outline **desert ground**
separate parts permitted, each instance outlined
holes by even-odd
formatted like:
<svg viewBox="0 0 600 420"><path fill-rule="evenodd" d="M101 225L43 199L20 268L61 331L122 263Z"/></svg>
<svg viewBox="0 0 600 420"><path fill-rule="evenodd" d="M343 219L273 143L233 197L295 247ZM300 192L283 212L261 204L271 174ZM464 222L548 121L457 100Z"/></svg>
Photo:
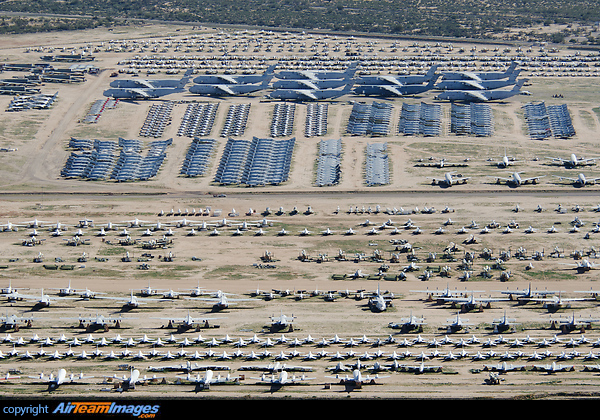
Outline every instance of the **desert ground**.
<svg viewBox="0 0 600 420"><path fill-rule="evenodd" d="M152 101L120 102L115 109L106 110L95 125L82 123L86 112L113 80L110 75L124 68L120 61L142 54L137 51L106 51L99 47L94 63L101 71L78 84L45 84L43 93L58 93L58 101L49 109L5 113L0 118L0 146L19 150L0 154L0 221L20 225L18 229L0 233L0 286L15 288L25 295L50 295L51 306L40 307L34 298L12 302L2 298L2 315L34 319L4 333L0 369L22 377L0 383L2 397L104 396L115 395L114 382L103 376L127 375L132 367L159 379L128 392L142 398L383 398L401 399L546 398L597 397L598 375L583 368L597 363L588 354L596 355L597 322L586 322L567 332L551 323L575 316L598 321L596 256L599 189L593 184L578 189L554 176L576 177L580 170L551 165L546 157L595 156L598 149L597 83L595 77L569 75L562 77L529 77L528 95L492 104L495 133L490 137L457 136L449 132L449 104L443 102L443 135L434 137L396 135L401 102L432 102L432 94L386 101L395 105L390 135L375 138L347 136L345 129L354 101L365 100L351 95L330 102L327 138L343 138L342 176L338 186L314 187L318 139L304 136L305 104L298 104L294 129L296 143L289 181L279 185L252 188L216 185L213 178L226 140L221 138L207 177L183 178L178 173L190 139L176 135L187 101L221 102L211 138L217 138L229 103L251 102L252 106L245 138L268 137L273 104L259 95L221 99L198 97L187 92L167 97L176 102L171 121L160 138L174 138L167 159L156 178L141 182L88 181L62 178L60 172L71 151L67 148L70 137L96 139L136 138ZM143 26L112 31L100 30L39 36L8 36L0 41L0 55L5 63L29 63L39 61L38 46L73 49L114 40L168 39L219 34L218 30ZM331 356L353 350L342 363L349 366L381 349L386 355L364 360L363 375L377 375L369 368L376 362L391 365L390 354L411 351L399 364L418 365L417 355L440 351L424 363L441 367L441 372L418 374L388 370L379 372L374 384L355 388L343 387L330 369L339 362ZM568 139L530 140L521 107L531 101L568 105L577 135ZM530 286L570 300L558 309L546 308L543 302L519 303L514 299L476 305L472 310L426 299L432 291L449 288L477 298L510 298L503 290L525 290ZM148 367L184 364L188 361L205 366L227 366L235 383L212 386L199 392L181 371L152 372ZM377 142L387 142L391 165L391 184L377 187L364 186L364 146ZM288 355L281 363L305 368L306 382L279 388L259 382L262 372L244 370L246 366L275 364L280 353ZM446 188L431 184L429 177L441 177L449 169L414 166L418 160L432 157L469 163L458 169L470 182ZM46 384L30 377L59 370L94 376L78 384L66 384L49 393ZM495 183L495 176L508 176L514 168L528 176L543 176L537 184L513 188ZM484 383L490 374L484 366L502 364L504 354L514 356L506 362L527 368L500 375L503 381L493 386ZM367 298L358 299L359 291L373 292L378 289L394 296L385 312L371 311ZM206 299L219 290L230 294L231 307L216 311L212 301L189 297L189 289L203 287ZM128 311L122 306L125 299L147 287L157 289L156 299ZM425 318L421 331L402 332L389 326L412 315ZM97 291L96 299L58 299L58 287ZM209 323L183 332L169 326L169 321L189 315ZM145 248L150 240L161 238L165 231L154 231L151 238L142 234L159 223L175 232L162 247ZM471 356L491 350L482 344L501 335L509 341L491 347L496 354L485 360L474 360ZM264 235L257 235L256 225L238 237L233 234L241 222L257 223L265 219ZM270 322L281 315L293 317L292 327L273 332ZM532 367L554 363L575 367L567 372L545 373ZM494 332L493 323L505 315L515 324L505 333ZM98 315L110 318L108 330L84 328ZM500 170L494 165L506 153L516 158L516 166ZM81 220L93 220L75 247L73 240ZM446 325L458 316L469 325L450 333ZM155 348L163 355L137 360L131 355ZM175 338L161 347L138 341L145 335L152 340ZM264 342L236 348L236 339L249 340L256 335ZM317 342L337 336L346 342L320 348ZM51 361L49 354L71 349L76 355ZM110 222L119 227L102 238L96 233ZM450 336L455 343L429 347L429 342ZM51 236L51 227L59 222L67 226L60 236ZM443 360L443 356L463 350L469 354L456 360ZM316 360L302 360L305 355L325 350L328 354ZM55 342L63 333L68 341L45 346L40 341L49 337ZM582 169L588 179L599 175L596 165ZM562 340L542 349L538 342L556 336ZM81 352L103 351L103 355L79 360ZM183 219L193 222L197 235L188 235L192 227L176 225ZM272 352L259 360L247 359L248 353ZM213 226L225 218L229 223L212 236ZM474 336L480 340L460 348L456 343ZM547 350L553 354L537 361L529 356ZM475 256L469 268L459 268L468 254ZM592 261L591 270L575 270L582 261ZM423 232L419 235L404 226L410 220ZM179 294L175 300L160 297L169 289ZM72 339L85 340L91 334L95 342L74 345ZM183 346L182 339L195 340L200 335L205 341ZM171 360L163 356L183 350L188 353ZM402 340L424 339L404 349ZM0 97L0 108L6 108L12 97ZM276 342L284 337L288 341L265 347L266 338ZM409 272L409 255L420 268ZM327 290L337 294L334 302L325 300ZM412 252L402 252L401 245L411 244ZM196 361L189 357L196 351L204 357ZM264 62L276 61L279 53L273 53ZM290 344L311 337L314 343ZM459 279L465 270L472 274L468 280ZM518 345L528 336L537 342ZM122 242L125 228L132 242ZM578 351L563 361L558 355ZM99 345L101 337L110 342L105 348ZM358 269L367 276L353 279ZM204 222L211 226L208 230L197 229ZM108 360L111 350L120 357ZM127 225L139 219L141 227ZM234 358L219 360L225 352ZM348 344L366 337L368 342ZM313 233L301 237L303 228ZM265 292L290 291L289 295ZM357 234L343 234L351 227ZM503 263L496 259L510 253ZM537 232L524 233L531 225ZM329 227L335 234L322 235ZM42 348L48 355L35 355Z"/></svg>

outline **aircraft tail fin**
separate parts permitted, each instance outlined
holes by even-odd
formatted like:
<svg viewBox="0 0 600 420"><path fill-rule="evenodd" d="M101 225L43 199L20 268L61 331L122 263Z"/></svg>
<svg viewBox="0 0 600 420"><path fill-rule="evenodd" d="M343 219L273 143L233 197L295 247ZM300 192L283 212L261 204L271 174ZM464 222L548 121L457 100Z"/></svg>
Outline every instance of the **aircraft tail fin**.
<svg viewBox="0 0 600 420"><path fill-rule="evenodd" d="M358 62L354 61L356 62L352 62L346 70L345 73L347 79L352 78L356 72L357 66L358 66Z"/></svg>
<svg viewBox="0 0 600 420"><path fill-rule="evenodd" d="M264 76L269 75L273 75L275 70L277 66L277 64L275 64L268 67L267 68L263 74Z"/></svg>
<svg viewBox="0 0 600 420"><path fill-rule="evenodd" d="M516 68L517 67L517 63L516 61L512 61L509 67L506 71L505 74L508 75L512 74Z"/></svg>
<svg viewBox="0 0 600 420"><path fill-rule="evenodd" d="M521 69L518 69L516 70L510 74L509 81L511 82L515 82L517 78L521 71Z"/></svg>
<svg viewBox="0 0 600 420"><path fill-rule="evenodd" d="M523 86L529 79L520 79L515 85L512 90L515 91L519 91Z"/></svg>
<svg viewBox="0 0 600 420"><path fill-rule="evenodd" d="M178 88L184 88L184 87L189 81L190 80L193 73L193 69L191 68L187 70L184 75L180 80L178 84Z"/></svg>
<svg viewBox="0 0 600 420"><path fill-rule="evenodd" d="M271 74L265 74L263 77L263 78L262 82L260 86L264 88L265 87L268 85L273 77L274 73L269 73Z"/></svg>
<svg viewBox="0 0 600 420"><path fill-rule="evenodd" d="M433 87L433 86L437 81L441 75L437 74L434 74L430 79L427 85L429 87Z"/></svg>
<svg viewBox="0 0 600 420"><path fill-rule="evenodd" d="M430 78L433 78L435 73L439 67L439 66L437 63L436 65L432 65L426 74L427 80L430 80Z"/></svg>

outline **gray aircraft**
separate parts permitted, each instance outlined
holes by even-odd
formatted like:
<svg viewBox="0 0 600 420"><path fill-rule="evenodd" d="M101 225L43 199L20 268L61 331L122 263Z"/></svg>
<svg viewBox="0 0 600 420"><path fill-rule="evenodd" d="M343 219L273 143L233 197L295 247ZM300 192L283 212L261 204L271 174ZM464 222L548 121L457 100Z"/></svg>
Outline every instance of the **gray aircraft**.
<svg viewBox="0 0 600 420"><path fill-rule="evenodd" d="M436 71L439 67L439 65L432 65L426 74L424 75L399 76L387 75L361 76L356 79L355 83L359 85L394 85L398 86L407 85L415 85L427 83L434 77Z"/></svg>
<svg viewBox="0 0 600 420"><path fill-rule="evenodd" d="M169 88L174 88L179 86L181 79L123 79L121 80L115 80L110 83L110 87L115 88L139 88L146 89ZM184 75L184 77L188 77L192 75L194 69L188 69Z"/></svg>
<svg viewBox="0 0 600 420"><path fill-rule="evenodd" d="M193 79L194 84L226 85L249 84L262 83L266 75L273 75L276 65L270 65L262 75L228 75L224 74L214 75L201 75Z"/></svg>
<svg viewBox="0 0 600 420"><path fill-rule="evenodd" d="M521 71L520 69L513 72L508 79L490 80L484 80L480 81L474 80L441 80L435 87L435 89L442 90L491 90L511 86L516 84L518 75L519 75Z"/></svg>
<svg viewBox="0 0 600 420"><path fill-rule="evenodd" d="M284 79L276 81L271 85L275 89L308 89L312 90L327 89L333 89L341 87L345 85L353 78L356 71L355 67L350 66L346 71L343 78L325 79L310 80L308 79Z"/></svg>
<svg viewBox="0 0 600 420"><path fill-rule="evenodd" d="M528 79L520 79L511 90L507 90L499 89L478 91L474 90L461 90L445 91L436 96L435 99L440 100L448 100L452 102L456 101L461 102L484 102L507 99L513 96L521 94L521 88Z"/></svg>
<svg viewBox="0 0 600 420"><path fill-rule="evenodd" d="M180 79L177 85L173 87L151 88L143 88L139 87L135 88L114 88L108 89L103 92L104 96L119 99L131 99L135 100L144 99L155 99L170 94L184 92L185 90L185 86L188 82L192 73L189 70L184 77Z"/></svg>
<svg viewBox="0 0 600 420"><path fill-rule="evenodd" d="M354 69L358 66L358 62L352 62L349 66L344 72L321 71L319 70L299 70L281 71L275 75L279 79L306 80L316 80L337 79L341 79L346 77L348 71Z"/></svg>
<svg viewBox="0 0 600 420"><path fill-rule="evenodd" d="M353 81L348 81L343 89L277 89L266 95L270 99L276 99L298 101L315 101L338 98L346 94L350 93L353 85Z"/></svg>
<svg viewBox="0 0 600 420"><path fill-rule="evenodd" d="M442 73L442 80L473 80L477 81L488 80L496 80L506 78L510 76L516 68L518 63L512 62L508 69L504 72L472 72L466 71L452 72L448 72Z"/></svg>
<svg viewBox="0 0 600 420"><path fill-rule="evenodd" d="M274 74L267 74L262 76L261 75L262 81L260 84L253 84L249 83L245 84L197 84L193 85L188 89L192 93L207 96L213 96L217 97L226 96L234 96L247 94L263 90L267 88Z"/></svg>
<svg viewBox="0 0 600 420"><path fill-rule="evenodd" d="M389 85L359 85L354 88L354 93L358 95L372 96L389 97L415 95L431 90L438 79L440 75L434 75L427 84Z"/></svg>

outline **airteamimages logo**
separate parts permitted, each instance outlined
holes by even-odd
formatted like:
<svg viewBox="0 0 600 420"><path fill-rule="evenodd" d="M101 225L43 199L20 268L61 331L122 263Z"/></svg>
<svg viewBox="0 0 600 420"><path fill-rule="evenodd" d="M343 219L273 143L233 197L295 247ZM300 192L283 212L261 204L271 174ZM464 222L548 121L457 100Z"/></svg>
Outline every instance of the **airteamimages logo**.
<svg viewBox="0 0 600 420"><path fill-rule="evenodd" d="M114 402L81 402L61 402L52 412L52 414L88 414L92 415L97 414L128 414L138 418L155 418L160 410L160 405L140 404L122 404Z"/></svg>

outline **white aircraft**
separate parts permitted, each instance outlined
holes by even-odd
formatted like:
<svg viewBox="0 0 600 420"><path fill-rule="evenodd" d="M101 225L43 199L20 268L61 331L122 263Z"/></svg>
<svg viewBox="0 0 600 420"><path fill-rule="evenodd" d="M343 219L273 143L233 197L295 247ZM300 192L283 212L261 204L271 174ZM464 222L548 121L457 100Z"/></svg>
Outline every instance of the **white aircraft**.
<svg viewBox="0 0 600 420"><path fill-rule="evenodd" d="M596 162L596 158L578 158L573 152L568 159L561 158L555 157L548 157L546 158L552 160L552 163L558 163L559 165L563 165L568 168L572 168L580 166L584 166L595 165Z"/></svg>
<svg viewBox="0 0 600 420"><path fill-rule="evenodd" d="M56 377L52 374L46 376L43 372L37 376L30 376L30 378L40 380L48 384L49 390L53 390L59 387L60 385L68 383L72 383L83 380L93 378L93 376L85 375L82 373L78 375L71 374L67 376L67 371L63 368L58 370Z"/></svg>
<svg viewBox="0 0 600 420"><path fill-rule="evenodd" d="M573 185L578 187L582 187L586 185L594 185L598 182L600 181L600 177L592 178L586 178L584 174L583 173L579 173L577 177L577 178L566 177L562 176L558 176L554 175L555 177L559 178L559 180L563 181L565 180L570 181Z"/></svg>
<svg viewBox="0 0 600 420"><path fill-rule="evenodd" d="M557 364L554 360L551 364L541 365L535 365L533 366L533 370L541 371L546 372L550 374L558 372L566 372L575 370L573 365L569 365Z"/></svg>
<svg viewBox="0 0 600 420"><path fill-rule="evenodd" d="M371 376L369 375L363 376L359 369L354 369L351 378L347 375L343 376L338 375L334 376L327 376L330 378L338 379L340 380L339 384L352 387L361 387L362 385L366 385L375 384L377 379L387 378L389 376L381 376L377 375Z"/></svg>
<svg viewBox="0 0 600 420"><path fill-rule="evenodd" d="M501 160L495 163L498 168L506 168L519 162L520 162L511 157L507 156L506 152L505 148L505 153Z"/></svg>
<svg viewBox="0 0 600 420"><path fill-rule="evenodd" d="M197 389L209 389L211 384L212 385L230 383L234 381L228 372L226 376L221 376L220 374L214 375L214 371L208 368L202 377L199 373L194 378L189 372L185 377L179 376L177 378L186 380L195 383Z"/></svg>
<svg viewBox="0 0 600 420"><path fill-rule="evenodd" d="M464 177L460 175L453 177L454 172L448 172L444 174L444 178L428 178L432 180L432 185L439 185L447 187L454 185L462 184L466 184L468 179L471 177Z"/></svg>
<svg viewBox="0 0 600 420"><path fill-rule="evenodd" d="M138 369L132 369L129 377L125 376L120 377L115 374L112 376L106 376L104 377L110 379L116 382L118 381L119 386L117 389L117 391L121 392L135 389L135 385L138 384L157 379L157 376L149 377L140 377L140 373Z"/></svg>
<svg viewBox="0 0 600 420"><path fill-rule="evenodd" d="M307 236L311 234L313 232L311 231L310 231L306 228L305 228L301 231L299 231L299 234L302 236Z"/></svg>
<svg viewBox="0 0 600 420"><path fill-rule="evenodd" d="M524 172L514 172L510 178L500 177L496 177L496 183L499 184L503 181L505 184L510 185L516 187L523 185L529 184L530 183L536 185L539 181L539 179L545 176L532 177L528 178L521 178L520 174Z"/></svg>
<svg viewBox="0 0 600 420"><path fill-rule="evenodd" d="M552 310L564 307L570 307L570 302L584 301L591 300L588 298L563 298L560 292L558 296L544 297L538 297L528 298L528 300L538 303L543 303L543 307Z"/></svg>
<svg viewBox="0 0 600 420"><path fill-rule="evenodd" d="M322 235L325 236L333 235L336 232L331 230L330 230L329 226L326 230L322 231L321 232Z"/></svg>
<svg viewBox="0 0 600 420"><path fill-rule="evenodd" d="M527 365L518 365L508 364L507 362L503 362L498 364L492 365L486 365L484 366L484 370L488 371L493 371L501 373L506 373L511 371L520 370L525 370L526 366Z"/></svg>
<svg viewBox="0 0 600 420"><path fill-rule="evenodd" d="M277 388L286 385L294 385L304 383L302 382L317 379L313 377L307 377L303 374L299 376L293 375L290 376L287 371L284 369L280 371L278 377L273 374L269 378L264 374L258 379L260 383L264 383L269 384Z"/></svg>

